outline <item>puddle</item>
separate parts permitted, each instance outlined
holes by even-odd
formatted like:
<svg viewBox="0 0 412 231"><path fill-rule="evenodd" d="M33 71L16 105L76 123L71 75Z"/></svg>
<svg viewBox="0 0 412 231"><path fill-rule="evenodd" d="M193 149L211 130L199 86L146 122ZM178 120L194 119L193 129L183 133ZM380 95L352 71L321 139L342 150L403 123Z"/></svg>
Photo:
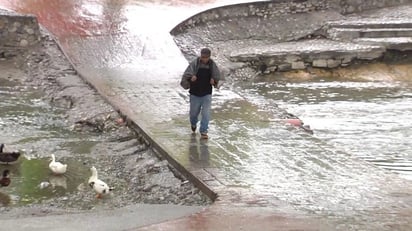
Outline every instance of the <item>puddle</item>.
<svg viewBox="0 0 412 231"><path fill-rule="evenodd" d="M92 165L99 169L102 177L116 183L118 193L124 194L125 188L124 180L116 179L104 172L111 166L107 156L97 159L91 155L99 145L105 151L110 142L105 143L108 139L112 139L111 135L92 132L74 132L71 125L66 119L65 109L51 106L44 91L26 82L22 84L20 78L25 75L22 71L12 68L8 62L0 62L0 67L7 79L0 78L0 137L0 143L4 143L9 150L19 150L23 153L18 163L11 165L0 165L0 171L9 170L11 182L9 186L1 188L0 202L4 205L13 207L26 206L32 204L62 205L69 204L75 207L88 208L94 205L94 192L87 186L87 181L91 174L90 169ZM48 167L51 157L51 153L55 154L57 160L68 165L67 172L63 175L58 176L53 174ZM117 199L112 203L120 203Z"/></svg>
<svg viewBox="0 0 412 231"><path fill-rule="evenodd" d="M12 165L0 165L0 173L7 169L10 171L11 184L6 188L2 188L2 193L10 198L7 204L20 206L40 202L55 197L60 197L64 199L64 196L77 191L85 186L90 175L89 167L82 162L71 159L60 160L69 166L66 173L62 175L56 175L52 173L48 167L50 161L49 158L35 159L27 159L22 156L19 163Z"/></svg>
<svg viewBox="0 0 412 231"><path fill-rule="evenodd" d="M23 150L23 154L18 163L13 165L0 165L1 173L6 169L10 170L10 176L11 182L9 186L1 188L1 193L0 199L3 205L14 206L23 206L34 203L39 203L55 198L59 200L66 200L80 190L86 190L84 186L90 174L89 165L91 161L80 155L92 152L92 148L102 139L91 134L74 133L65 121L64 111L58 108L50 106L45 98L45 93L39 89L28 84L21 84L17 78L24 76L22 72L10 67L5 61L1 67L8 79L0 78L0 131L0 142L6 144L6 148ZM48 167L51 153L56 153L56 158L68 165L67 173L60 176L53 175Z"/></svg>

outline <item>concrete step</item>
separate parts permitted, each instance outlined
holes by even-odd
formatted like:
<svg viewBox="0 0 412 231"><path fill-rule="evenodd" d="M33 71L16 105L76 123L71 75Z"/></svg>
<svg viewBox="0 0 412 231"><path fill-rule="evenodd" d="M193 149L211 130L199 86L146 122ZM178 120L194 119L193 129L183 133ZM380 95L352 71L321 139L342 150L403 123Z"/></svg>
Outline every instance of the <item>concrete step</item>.
<svg viewBox="0 0 412 231"><path fill-rule="evenodd" d="M366 44L380 45L386 47L384 48L389 49L403 51L408 51L412 50L412 37L389 37L385 38L358 38L353 40L353 42L357 43Z"/></svg>
<svg viewBox="0 0 412 231"><path fill-rule="evenodd" d="M351 40L359 38L381 38L402 37L412 37L412 28L340 28L332 27L327 32L329 38L336 40Z"/></svg>
<svg viewBox="0 0 412 231"><path fill-rule="evenodd" d="M327 24L328 27L333 28L356 28L360 29L365 28L412 28L412 19L403 19L405 20L397 19L393 19L383 20L379 18L377 19L362 19L338 21L332 21Z"/></svg>
<svg viewBox="0 0 412 231"><path fill-rule="evenodd" d="M376 59L382 56L386 50L384 46L380 45L364 44L360 44L349 42L334 41L325 39L313 39L294 42L279 43L271 45L253 46L233 51L230 55L230 60L236 62L246 62L258 70L264 69L269 72L274 71L286 71L300 69L304 69L311 66L313 67L332 68L349 65L353 60L371 60Z"/></svg>

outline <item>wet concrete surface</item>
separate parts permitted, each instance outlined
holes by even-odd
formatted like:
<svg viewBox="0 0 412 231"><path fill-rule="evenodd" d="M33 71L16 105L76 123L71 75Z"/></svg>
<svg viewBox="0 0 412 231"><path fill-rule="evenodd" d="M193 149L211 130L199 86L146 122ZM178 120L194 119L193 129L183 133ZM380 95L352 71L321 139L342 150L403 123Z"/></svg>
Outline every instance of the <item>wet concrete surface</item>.
<svg viewBox="0 0 412 231"><path fill-rule="evenodd" d="M201 143L194 142L188 123L188 95L178 85L181 73L188 64L168 33L171 25L180 20L183 14L175 14L183 9L193 14L200 8L188 9L175 5L171 6L158 2L145 5L130 1L101 2L97 1L68 2L27 1L21 2L1 1L3 6L26 13L30 12L38 15L40 21L56 36L64 51L81 75L89 82L110 102L135 123L156 143L177 162L218 194L218 201L205 212L170 222L152 226L151 230L179 227L183 230L213 230L219 227L236 231L244 225L246 229L252 228L271 231L282 220L283 230L303 229L308 230L392 230L410 230L411 222L409 215L411 206L410 183L346 153L338 150L319 139L278 121L282 113L271 101L262 100L258 97L245 94L235 88L224 88L215 93L214 111L207 148ZM160 14L165 24L152 26L145 22L157 22ZM273 214L282 218L273 220ZM229 222L223 224L217 217ZM255 214L250 208L257 209ZM193 150L194 145L199 154Z"/></svg>
<svg viewBox="0 0 412 231"><path fill-rule="evenodd" d="M18 216L27 212L32 216L19 217L17 221L15 218L1 219L2 229L7 230L17 230L21 231L30 230L57 230L61 231L80 230L103 230L107 231L120 230L130 230L136 227L140 227L170 220L177 219L183 216L197 212L203 207L193 206L165 205L136 204L114 209L101 209L94 211L83 211L83 212L67 210L61 210L52 215L46 215L47 211L43 214L36 212L36 215L29 210L22 210Z"/></svg>
<svg viewBox="0 0 412 231"><path fill-rule="evenodd" d="M306 230L310 231L315 230L334 230L334 227L319 219L308 220L307 216L296 214L292 217L290 215L286 217L282 214L277 212L276 209L264 207L225 207L213 206L206 209L205 211L159 225L159 224L150 225L137 229L130 229L133 230L143 231L150 230L166 230L170 231L187 230L275 230L279 231L294 230Z"/></svg>

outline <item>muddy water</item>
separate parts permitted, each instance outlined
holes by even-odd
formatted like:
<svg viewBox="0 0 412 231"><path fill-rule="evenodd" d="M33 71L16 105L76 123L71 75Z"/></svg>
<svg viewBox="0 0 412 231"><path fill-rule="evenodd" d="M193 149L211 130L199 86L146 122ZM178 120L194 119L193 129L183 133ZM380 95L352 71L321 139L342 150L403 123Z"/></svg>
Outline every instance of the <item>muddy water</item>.
<svg viewBox="0 0 412 231"><path fill-rule="evenodd" d="M15 76L25 76L22 72L18 72L13 68L8 69L9 65L2 65L2 78L0 78L0 142L6 144L6 148L21 151L23 155L17 164L11 165L0 165L0 172L9 168L11 175L11 184L6 188L1 189L3 204L15 205L19 206L75 192L90 174L89 167L84 164L88 160L77 155L76 158L69 158L65 153L75 149L77 153L88 152L95 141L87 141L90 137L86 139L73 132L65 122L63 111L50 106L44 99L44 92L36 87L21 83ZM51 153L54 153L70 166L65 175L59 176L52 175L48 167ZM77 145L75 140L83 140L82 145Z"/></svg>
<svg viewBox="0 0 412 231"><path fill-rule="evenodd" d="M340 77L323 75L321 77L313 76L304 78L271 76L259 77L250 83L243 83L242 87L247 94L263 96L266 102L271 102L276 104L299 117L314 130L314 136L339 150L369 161L383 168L396 173L405 178L412 180L412 153L411 147L412 125L410 121L412 110L412 76L410 71L411 67L381 67L371 67L373 71L341 74Z"/></svg>

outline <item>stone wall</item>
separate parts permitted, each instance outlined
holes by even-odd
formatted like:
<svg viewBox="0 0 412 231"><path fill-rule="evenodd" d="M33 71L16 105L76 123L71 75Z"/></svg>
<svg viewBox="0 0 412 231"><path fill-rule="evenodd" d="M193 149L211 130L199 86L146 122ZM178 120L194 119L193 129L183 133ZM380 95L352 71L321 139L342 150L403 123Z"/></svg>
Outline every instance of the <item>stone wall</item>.
<svg viewBox="0 0 412 231"><path fill-rule="evenodd" d="M331 6L336 9L343 14L346 14L360 12L367 10L393 6L404 5L402 4L412 3L412 0L332 0L332 2Z"/></svg>
<svg viewBox="0 0 412 231"><path fill-rule="evenodd" d="M247 3L231 5L210 9L195 15L181 23L171 30L171 35L176 35L182 33L186 30L194 27L200 24L204 24L211 21L217 21L234 20L240 18L247 18L249 17L266 19L274 17L280 17L284 15L300 13L306 13L330 8L329 1L325 0L276 0L272 1Z"/></svg>
<svg viewBox="0 0 412 231"><path fill-rule="evenodd" d="M23 15L17 14L3 10L0 10L0 49L9 48L22 48L31 46L39 42L41 38L39 26L36 17L31 15Z"/></svg>
<svg viewBox="0 0 412 231"><path fill-rule="evenodd" d="M408 3L412 3L412 0L274 0L270 1L260 1L256 2L231 5L210 9L195 15L177 25L170 33L173 35L183 33L188 29L213 21L236 20L240 18L246 18L250 17L266 19L274 17L279 17L287 15L322 11L327 10L332 10L344 14L359 12L367 10L400 5Z"/></svg>

